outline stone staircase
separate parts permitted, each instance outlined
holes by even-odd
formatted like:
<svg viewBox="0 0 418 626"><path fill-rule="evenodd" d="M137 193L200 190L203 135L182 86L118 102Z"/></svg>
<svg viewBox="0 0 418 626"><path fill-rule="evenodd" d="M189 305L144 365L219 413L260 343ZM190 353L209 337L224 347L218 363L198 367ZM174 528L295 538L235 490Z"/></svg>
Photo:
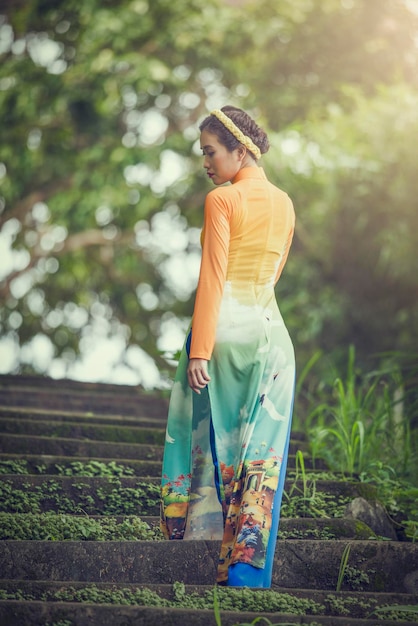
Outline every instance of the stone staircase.
<svg viewBox="0 0 418 626"><path fill-rule="evenodd" d="M167 399L133 387L93 384L20 376L0 376L0 626L155 626L199 626L249 624L258 617L265 617L261 624L292 624L357 626L417 624L411 607L418 607L418 544L379 538L362 521L343 516L346 504L357 497L373 499L373 487L335 476L331 481L316 463L317 478L309 482L298 472L295 477L295 454L303 450L306 469L311 467L308 444L295 434L291 444L289 466L272 590L214 588L219 543L214 541L186 542L163 542L158 529L158 499ZM318 499L329 509L330 517L313 518L306 515ZM302 503L304 515L285 516L296 500Z"/></svg>

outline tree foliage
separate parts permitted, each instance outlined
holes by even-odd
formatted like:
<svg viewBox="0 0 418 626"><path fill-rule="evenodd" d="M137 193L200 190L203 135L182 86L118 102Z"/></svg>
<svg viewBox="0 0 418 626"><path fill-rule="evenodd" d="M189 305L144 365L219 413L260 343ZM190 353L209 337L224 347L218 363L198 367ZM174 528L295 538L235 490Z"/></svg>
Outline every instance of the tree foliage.
<svg viewBox="0 0 418 626"><path fill-rule="evenodd" d="M196 280L203 201L208 188L198 156L198 121L212 108L230 102L247 108L260 118L271 136L272 149L263 161L270 178L293 196L299 221L294 247L277 293L302 360L318 346L335 352L354 342L360 354L392 349L408 349L418 337L417 310L415 159L418 90L417 53L418 16L408 0L246 0L239 2L215 0L118 0L114 1L30 0L24 3L6 2L0 25L0 102L2 133L0 148L1 242L5 253L0 272L2 350L13 345L15 358L5 362L4 369L47 371L55 375L76 375L77 354L88 354L96 344L115 337L113 367L147 370L151 354L162 371L168 367L161 354L168 328L185 327L191 312L191 297Z"/></svg>

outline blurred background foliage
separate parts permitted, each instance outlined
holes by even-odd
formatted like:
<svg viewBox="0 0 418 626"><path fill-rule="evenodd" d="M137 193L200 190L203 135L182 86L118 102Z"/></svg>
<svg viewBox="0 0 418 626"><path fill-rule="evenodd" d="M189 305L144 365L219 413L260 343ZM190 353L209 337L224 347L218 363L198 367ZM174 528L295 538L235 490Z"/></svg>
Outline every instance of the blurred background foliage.
<svg viewBox="0 0 418 626"><path fill-rule="evenodd" d="M297 213L297 231L288 264L277 289L277 296L295 345L299 371L319 352L328 364L345 364L348 347L353 345L359 366L371 369L383 360L410 369L418 351L418 239L417 172L418 110L418 2L414 0L88 0L4 0L0 5L0 222L1 372L29 373L160 386L173 375L173 354L178 350L191 315L199 262L199 236L204 198L211 186L204 175L198 140L198 123L211 109L229 103L248 109L268 131L272 146L262 163L270 179L292 195Z"/></svg>

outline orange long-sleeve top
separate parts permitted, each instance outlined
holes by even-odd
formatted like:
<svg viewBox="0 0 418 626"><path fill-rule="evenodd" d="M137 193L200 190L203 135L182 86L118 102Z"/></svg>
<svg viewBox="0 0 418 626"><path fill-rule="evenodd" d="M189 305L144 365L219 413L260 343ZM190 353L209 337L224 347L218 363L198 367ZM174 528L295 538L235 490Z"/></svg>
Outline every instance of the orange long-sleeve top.
<svg viewBox="0 0 418 626"><path fill-rule="evenodd" d="M205 201L202 237L202 257L198 284L192 321L192 338L189 358L202 358L210 361L214 347L218 317L225 284L227 281L259 285L273 288L279 279L287 259L293 236L295 224L295 215L293 205L288 195L268 181L262 168L258 167L245 167L238 172L231 185L218 187L209 192Z"/></svg>

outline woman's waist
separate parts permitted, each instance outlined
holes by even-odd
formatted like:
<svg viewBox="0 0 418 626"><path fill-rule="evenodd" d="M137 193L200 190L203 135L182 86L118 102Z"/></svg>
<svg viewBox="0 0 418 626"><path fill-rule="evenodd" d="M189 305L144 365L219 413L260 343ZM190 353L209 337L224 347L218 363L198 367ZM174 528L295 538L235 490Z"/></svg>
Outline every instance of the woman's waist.
<svg viewBox="0 0 418 626"><path fill-rule="evenodd" d="M274 285L266 283L249 280L227 280L224 287L223 298L225 301L231 298L238 301L243 304L252 305L259 305L266 307L277 308L277 304L274 289Z"/></svg>
<svg viewBox="0 0 418 626"><path fill-rule="evenodd" d="M244 277L240 276L239 277L235 276L227 275L225 283L235 287L253 289L253 288L274 290L275 285L274 280L271 276L267 277L257 277L257 278L245 276Z"/></svg>

